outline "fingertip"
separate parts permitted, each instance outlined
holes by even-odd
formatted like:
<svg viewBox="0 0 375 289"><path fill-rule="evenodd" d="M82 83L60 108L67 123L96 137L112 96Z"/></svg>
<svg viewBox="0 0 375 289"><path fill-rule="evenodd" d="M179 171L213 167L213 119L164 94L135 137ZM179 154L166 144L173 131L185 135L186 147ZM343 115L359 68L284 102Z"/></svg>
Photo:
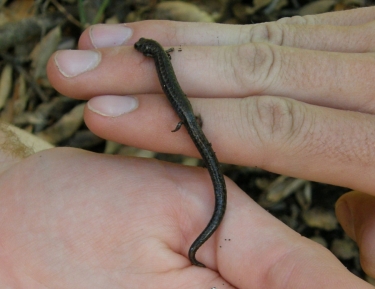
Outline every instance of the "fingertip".
<svg viewBox="0 0 375 289"><path fill-rule="evenodd" d="M94 69L98 66L101 61L101 53L96 50L60 50L55 53L53 59L57 68L62 75L67 78L74 77L86 72Z"/></svg>
<svg viewBox="0 0 375 289"><path fill-rule="evenodd" d="M355 237L355 233L352 214L351 210L346 197L341 197L336 203L335 208L336 216L339 222L344 230L348 236L354 240L356 239Z"/></svg>
<svg viewBox="0 0 375 289"><path fill-rule="evenodd" d="M58 68L55 62L55 58L58 51L55 51L50 57L48 61L46 66L47 76L49 81L54 88L61 93L61 87L64 82L63 76L58 69Z"/></svg>
<svg viewBox="0 0 375 289"><path fill-rule="evenodd" d="M76 96L80 94L85 94L84 91L93 86L87 86L88 82L78 78L82 75L95 69L100 63L102 59L102 55L100 51L96 50L59 50L52 54L47 63L47 76L52 86L61 93L68 96ZM84 87L81 83L85 83ZM82 77L88 77L87 75Z"/></svg>
<svg viewBox="0 0 375 289"><path fill-rule="evenodd" d="M369 216L362 228L363 232L359 238L358 242L357 242L360 249L360 262L364 271L372 277L375 277L375 241L374 243L375 237L375 219L373 214L372 218Z"/></svg>
<svg viewBox="0 0 375 289"><path fill-rule="evenodd" d="M133 34L133 30L129 27L124 24L97 24L99 25L94 25L89 28L89 34L90 40L92 45L96 48L114 47L124 45L131 38Z"/></svg>
<svg viewBox="0 0 375 289"><path fill-rule="evenodd" d="M92 97L87 103L85 107L84 114L85 123L91 131L105 139L114 140L118 142L122 142L124 137L126 137L126 131L129 131L128 125L132 128L131 123L134 121L132 117L126 119L126 122L123 116L135 110L139 107L139 101L137 97L131 96L105 95ZM124 129L125 133L121 133L122 129Z"/></svg>
<svg viewBox="0 0 375 289"><path fill-rule="evenodd" d="M97 24L89 27L81 34L78 44L79 49L85 50L90 49L97 49L101 48L121 46L126 44L128 40L132 37L133 33L133 29L125 24Z"/></svg>
<svg viewBox="0 0 375 289"><path fill-rule="evenodd" d="M344 195L337 201L336 208L336 214L339 221L345 231L350 237L356 241L360 249L360 258L363 269L369 275L375 277L375 209L374 211L375 204L375 197L364 193L354 191Z"/></svg>

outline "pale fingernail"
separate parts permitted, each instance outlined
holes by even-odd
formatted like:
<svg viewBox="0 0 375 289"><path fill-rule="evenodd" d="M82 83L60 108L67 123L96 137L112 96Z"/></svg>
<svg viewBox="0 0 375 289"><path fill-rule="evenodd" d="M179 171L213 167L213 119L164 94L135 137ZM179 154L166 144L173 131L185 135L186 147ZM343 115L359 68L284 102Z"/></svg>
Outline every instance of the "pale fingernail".
<svg viewBox="0 0 375 289"><path fill-rule="evenodd" d="M98 48L107 47L119 46L123 44L131 37L133 33L132 29L123 25L123 24L119 25L111 24L113 25L107 24L99 24L91 27L89 31L90 38L92 43L94 47Z"/></svg>
<svg viewBox="0 0 375 289"><path fill-rule="evenodd" d="M104 95L106 96L98 96L93 98L89 100L87 104L89 109L94 112L103 116L112 117L117 117L135 110L138 106L138 99L134 97L128 96Z"/></svg>
<svg viewBox="0 0 375 289"><path fill-rule="evenodd" d="M62 74L66 77L73 77L85 72L93 69L99 64L101 59L101 55L98 51L86 50L61 50L56 53L54 58L56 66Z"/></svg>

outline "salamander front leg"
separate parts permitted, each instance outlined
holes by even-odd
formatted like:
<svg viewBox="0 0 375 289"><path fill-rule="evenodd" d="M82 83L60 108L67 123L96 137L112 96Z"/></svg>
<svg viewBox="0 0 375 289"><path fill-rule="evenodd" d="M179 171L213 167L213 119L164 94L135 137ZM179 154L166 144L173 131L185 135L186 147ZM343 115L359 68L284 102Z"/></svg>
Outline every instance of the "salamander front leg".
<svg viewBox="0 0 375 289"><path fill-rule="evenodd" d="M199 126L202 128L203 124L203 123L202 119L200 115L196 116L195 117L195 118Z"/></svg>
<svg viewBox="0 0 375 289"><path fill-rule="evenodd" d="M171 60L171 57L170 52L173 52L174 50L173 46L172 48L170 48L164 51L167 53L169 60Z"/></svg>

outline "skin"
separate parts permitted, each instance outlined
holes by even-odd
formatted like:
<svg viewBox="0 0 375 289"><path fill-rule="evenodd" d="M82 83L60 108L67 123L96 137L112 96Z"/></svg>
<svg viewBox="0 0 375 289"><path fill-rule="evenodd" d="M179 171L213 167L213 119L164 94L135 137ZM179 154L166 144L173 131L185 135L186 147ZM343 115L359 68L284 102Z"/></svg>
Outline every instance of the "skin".
<svg viewBox="0 0 375 289"><path fill-rule="evenodd" d="M375 9L371 7L325 15L286 19L266 26L230 26L152 21L128 24L133 30L133 35L122 47L100 47L101 62L96 68L74 77L65 77L57 67L53 55L47 65L50 82L62 93L72 97L90 100L85 112L85 121L91 130L102 137L148 149L199 156L183 127L178 133L169 133L179 121L161 91L152 63L131 47L141 36L158 39L165 47L185 44L172 61L182 87L191 100L195 112L203 117L205 135L212 143L220 161L258 167L284 174L349 187L357 191L344 195L336 204L336 214L346 232L360 246L362 267L370 275L375 277L375 220L374 145L375 47ZM1 192L0 253L0 287L21 288L325 288L373 288L368 284L349 273L329 251L299 235L268 214L227 178L228 206L225 217L219 229L198 252L197 258L209 267L204 269L191 266L186 253L192 241L209 220L214 201L209 177L203 169L173 165L150 159L139 159L95 154L74 149L53 149L35 154L23 160L3 154L8 159L2 165L0 180ZM139 100L138 109L112 118L96 112L111 105L107 95L134 95ZM81 50L94 49L89 33L92 26L82 34L79 44Z"/></svg>

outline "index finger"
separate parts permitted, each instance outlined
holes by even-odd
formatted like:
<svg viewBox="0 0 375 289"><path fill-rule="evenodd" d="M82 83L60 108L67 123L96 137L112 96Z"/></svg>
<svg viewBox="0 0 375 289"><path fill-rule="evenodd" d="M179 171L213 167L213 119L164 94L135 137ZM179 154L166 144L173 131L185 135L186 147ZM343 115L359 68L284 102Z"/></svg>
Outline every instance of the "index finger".
<svg viewBox="0 0 375 289"><path fill-rule="evenodd" d="M211 23L192 23L168 21L143 21L131 23L114 25L94 25L84 31L79 42L79 49L88 49L127 45L133 45L138 39L142 37L155 39L164 46L182 45L199 46L209 46L236 45L251 42L266 42L279 45L322 50L338 51L355 50L346 46L355 47L364 43L363 39L371 39L370 37L366 37L361 33L356 33L351 27L360 26L375 20L375 7L366 8L347 11L327 13L319 15L299 16L281 19L277 21L252 25L234 25Z"/></svg>

